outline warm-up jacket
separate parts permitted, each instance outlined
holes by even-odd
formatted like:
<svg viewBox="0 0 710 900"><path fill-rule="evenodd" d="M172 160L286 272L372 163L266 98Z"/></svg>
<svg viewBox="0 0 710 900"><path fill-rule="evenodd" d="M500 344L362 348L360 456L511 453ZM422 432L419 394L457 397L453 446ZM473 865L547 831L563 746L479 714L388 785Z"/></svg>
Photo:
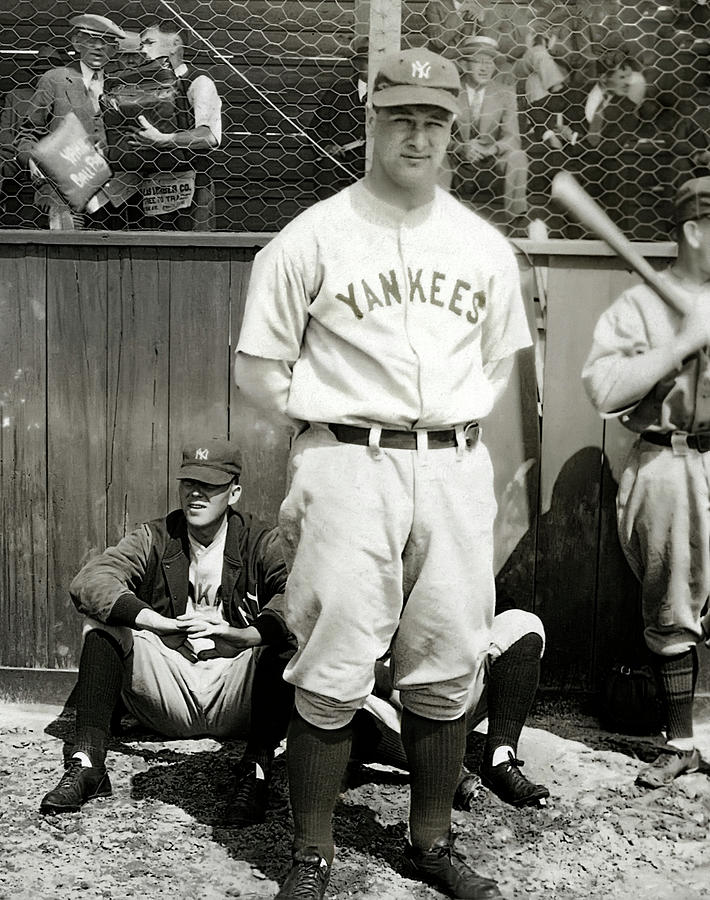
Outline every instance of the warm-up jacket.
<svg viewBox="0 0 710 900"><path fill-rule="evenodd" d="M188 596L190 552L186 520L182 510L175 510L165 517L144 524L85 564L70 584L70 595L80 612L107 624L134 627L137 614L144 608L151 608L168 617L175 617L185 612ZM264 643L278 643L287 638L289 633L282 616L283 596L287 576L278 530L270 528L248 515L230 511L228 521L221 584L221 594L225 618L234 627L256 626Z"/></svg>

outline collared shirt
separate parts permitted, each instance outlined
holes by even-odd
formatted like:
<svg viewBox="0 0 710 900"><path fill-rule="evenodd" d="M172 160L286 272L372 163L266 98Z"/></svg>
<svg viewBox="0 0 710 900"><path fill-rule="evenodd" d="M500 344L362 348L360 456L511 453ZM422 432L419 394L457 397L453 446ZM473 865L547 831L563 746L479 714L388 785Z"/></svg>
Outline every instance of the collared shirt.
<svg viewBox="0 0 710 900"><path fill-rule="evenodd" d="M192 109L194 118L194 127L207 126L215 138L217 146L221 143L222 135L222 124L221 113L222 103L215 84L208 76L200 74L191 81L186 93ZM178 77L183 78L188 74L188 67L184 63L173 70Z"/></svg>
<svg viewBox="0 0 710 900"><path fill-rule="evenodd" d="M103 94L104 80L104 76L103 69L93 69L88 66L82 61L80 61L81 74L88 93L91 98L96 112L99 112L99 97Z"/></svg>
<svg viewBox="0 0 710 900"><path fill-rule="evenodd" d="M479 124L485 89L485 85L478 86L466 83L465 87L471 112L471 117L472 121L475 125Z"/></svg>

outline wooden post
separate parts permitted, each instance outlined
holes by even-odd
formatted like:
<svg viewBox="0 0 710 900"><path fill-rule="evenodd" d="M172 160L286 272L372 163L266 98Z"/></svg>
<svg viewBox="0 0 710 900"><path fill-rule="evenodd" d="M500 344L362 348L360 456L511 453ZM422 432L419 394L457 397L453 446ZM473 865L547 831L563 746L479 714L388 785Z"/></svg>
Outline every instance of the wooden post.
<svg viewBox="0 0 710 900"><path fill-rule="evenodd" d="M400 49L401 43L401 34L402 8L401 0L354 0L354 29L356 34L367 33L369 37L368 82L368 97L371 96L374 79L382 54ZM366 137L366 171L370 168L372 154L371 137L368 130Z"/></svg>

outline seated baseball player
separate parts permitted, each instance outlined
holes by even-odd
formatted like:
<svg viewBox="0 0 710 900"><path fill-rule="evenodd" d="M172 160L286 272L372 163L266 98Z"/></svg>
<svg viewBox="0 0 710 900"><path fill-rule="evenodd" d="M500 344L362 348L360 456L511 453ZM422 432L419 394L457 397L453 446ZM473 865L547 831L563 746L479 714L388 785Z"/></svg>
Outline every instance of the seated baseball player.
<svg viewBox="0 0 710 900"><path fill-rule="evenodd" d="M282 680L283 668L295 649L280 612L286 575L278 532L235 509L240 493L241 455L234 443L212 439L184 446L179 478L180 509L146 523L86 563L70 584L71 599L86 618L76 693L76 726L74 750L59 784L42 798L39 811L50 814L77 811L87 800L112 794L105 758L112 715L120 699L131 714L151 730L172 738L205 736L247 740L227 814L229 824L244 825L264 820L273 752L284 737L292 709L293 689Z"/></svg>
<svg viewBox="0 0 710 900"><path fill-rule="evenodd" d="M464 767L454 801L454 809L472 810L478 781L471 773L479 776L482 783L504 801L516 807L544 805L550 791L544 785L532 783L521 771L523 763L516 755L521 732L535 698L540 674L540 661L544 648L544 628L538 616L524 610L512 609L495 615L486 665L470 689L467 704L467 741ZM401 708L397 692L393 690L388 664L380 661L376 669L376 690L366 700L364 708L356 714L352 758L356 762L376 762L408 770L406 755L400 737ZM479 748L484 735L474 729L487 717L488 723L481 761Z"/></svg>

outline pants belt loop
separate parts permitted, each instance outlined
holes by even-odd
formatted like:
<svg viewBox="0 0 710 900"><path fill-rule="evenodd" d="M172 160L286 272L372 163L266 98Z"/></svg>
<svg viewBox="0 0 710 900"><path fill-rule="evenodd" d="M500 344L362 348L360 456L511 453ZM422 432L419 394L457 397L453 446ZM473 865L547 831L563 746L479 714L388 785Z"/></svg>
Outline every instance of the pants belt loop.
<svg viewBox="0 0 710 900"><path fill-rule="evenodd" d="M383 459L384 453L380 445L381 431L382 431L381 427L374 426L369 430L368 439L368 447L373 459L378 460Z"/></svg>
<svg viewBox="0 0 710 900"><path fill-rule="evenodd" d="M458 423L455 427L455 433L457 448L456 454L458 459L462 458L466 449L466 441L464 431L464 426Z"/></svg>
<svg viewBox="0 0 710 900"><path fill-rule="evenodd" d="M416 430L417 453L421 455L427 452L428 448L428 435L427 431L422 429Z"/></svg>

